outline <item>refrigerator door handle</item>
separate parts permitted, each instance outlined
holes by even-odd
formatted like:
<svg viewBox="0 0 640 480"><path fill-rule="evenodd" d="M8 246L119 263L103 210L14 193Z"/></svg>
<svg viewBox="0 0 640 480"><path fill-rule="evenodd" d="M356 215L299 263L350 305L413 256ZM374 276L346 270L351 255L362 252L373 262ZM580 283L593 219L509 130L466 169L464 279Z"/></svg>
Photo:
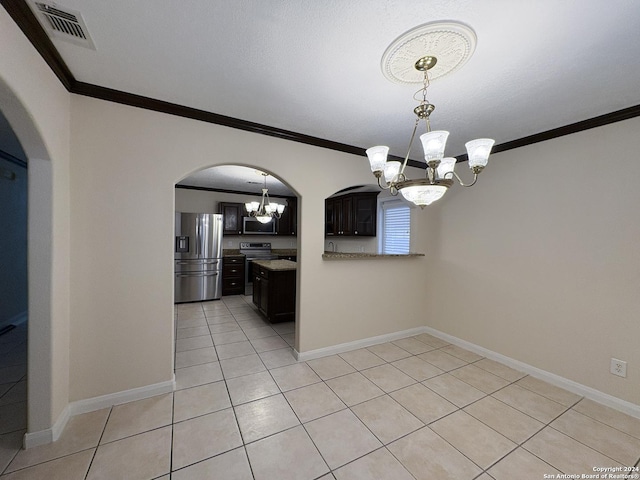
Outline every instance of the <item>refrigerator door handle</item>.
<svg viewBox="0 0 640 480"><path fill-rule="evenodd" d="M211 264L216 264L220 262L217 260L210 261L202 260L204 261L197 260L193 260L195 261L176 261L177 266L178 265L190 265Z"/></svg>
<svg viewBox="0 0 640 480"><path fill-rule="evenodd" d="M216 272L214 273L204 273L180 274L176 274L177 277L201 277L216 276L219 274Z"/></svg>
<svg viewBox="0 0 640 480"><path fill-rule="evenodd" d="M196 251L196 255L200 256L201 244L201 219L199 215L196 218Z"/></svg>

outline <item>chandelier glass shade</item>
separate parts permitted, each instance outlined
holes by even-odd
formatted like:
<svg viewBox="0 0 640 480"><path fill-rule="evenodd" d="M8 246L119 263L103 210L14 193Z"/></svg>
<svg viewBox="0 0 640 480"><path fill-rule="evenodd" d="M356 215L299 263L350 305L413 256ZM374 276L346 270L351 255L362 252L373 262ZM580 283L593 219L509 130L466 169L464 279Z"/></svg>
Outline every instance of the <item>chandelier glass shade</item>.
<svg viewBox="0 0 640 480"><path fill-rule="evenodd" d="M262 197L261 202L254 201L245 203L245 207L249 216L254 217L261 223L269 223L274 218L280 218L285 208L284 204L279 204L275 202L271 202L268 193L266 182L267 173L261 173L264 177L264 187L262 190Z"/></svg>
<svg viewBox="0 0 640 480"><path fill-rule="evenodd" d="M421 93L419 104L414 110L416 118L407 153L403 162L387 160L389 150L388 146L375 146L366 150L372 172L377 179L380 188L390 190L391 195L397 195L399 191L405 199L423 208L440 199L454 183L454 179L465 188L475 184L479 175L486 166L494 140L483 138L466 142L466 146L469 166L473 173L474 177L472 182L465 184L455 171L456 157L443 157L449 132L442 130L431 130L430 116L436 107L427 100L427 88L429 84L429 69L436 65L437 58L428 55L417 60L414 66L416 70L424 73L422 89L418 91L414 97ZM418 127L422 120L426 125L426 133L420 135L426 166L425 177L413 180L408 179L405 172Z"/></svg>

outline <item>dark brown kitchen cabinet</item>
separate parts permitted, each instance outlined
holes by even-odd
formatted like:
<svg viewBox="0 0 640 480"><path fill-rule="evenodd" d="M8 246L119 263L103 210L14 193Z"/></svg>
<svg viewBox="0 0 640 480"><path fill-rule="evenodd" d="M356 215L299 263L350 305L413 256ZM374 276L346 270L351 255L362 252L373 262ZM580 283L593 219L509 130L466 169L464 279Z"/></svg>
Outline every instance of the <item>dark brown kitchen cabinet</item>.
<svg viewBox="0 0 640 480"><path fill-rule="evenodd" d="M350 194L325 199L325 236L376 236L377 206L377 198L378 192L365 192Z"/></svg>
<svg viewBox="0 0 640 480"><path fill-rule="evenodd" d="M348 236L353 234L353 200L351 196L345 196L327 199L325 202L326 219L325 228L326 235L344 235Z"/></svg>
<svg viewBox="0 0 640 480"><path fill-rule="evenodd" d="M223 235L242 235L242 218L244 214L244 205L240 203L219 202L219 211L223 216Z"/></svg>
<svg viewBox="0 0 640 480"><path fill-rule="evenodd" d="M280 218L276 220L276 234L284 236L297 236L297 198L293 197L288 197L286 200L282 199L275 199L275 201L281 203L285 200L285 209Z"/></svg>
<svg viewBox="0 0 640 480"><path fill-rule="evenodd" d="M223 257L222 286L222 296L244 294L245 282L245 260L244 256L235 256L231 257Z"/></svg>
<svg viewBox="0 0 640 480"><path fill-rule="evenodd" d="M258 265L254 265L253 296L253 302L263 315L272 323L291 321L295 321L296 274L296 270L270 270L264 267Z"/></svg>

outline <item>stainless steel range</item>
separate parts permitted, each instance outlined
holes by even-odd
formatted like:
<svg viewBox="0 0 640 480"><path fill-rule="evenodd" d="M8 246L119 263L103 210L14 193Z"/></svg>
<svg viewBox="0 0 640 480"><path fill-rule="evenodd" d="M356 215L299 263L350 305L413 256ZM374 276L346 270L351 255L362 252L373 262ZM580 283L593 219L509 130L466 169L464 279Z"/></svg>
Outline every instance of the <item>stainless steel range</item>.
<svg viewBox="0 0 640 480"><path fill-rule="evenodd" d="M253 260L263 260L276 259L279 257L271 252L271 243L247 242L240 242L240 253L245 255L245 295L253 295Z"/></svg>

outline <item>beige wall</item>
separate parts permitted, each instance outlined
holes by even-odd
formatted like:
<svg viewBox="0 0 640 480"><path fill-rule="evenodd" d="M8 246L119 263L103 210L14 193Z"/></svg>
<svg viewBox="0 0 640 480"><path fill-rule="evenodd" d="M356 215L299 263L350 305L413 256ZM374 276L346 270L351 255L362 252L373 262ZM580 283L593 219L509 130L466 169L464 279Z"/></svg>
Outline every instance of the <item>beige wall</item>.
<svg viewBox="0 0 640 480"><path fill-rule="evenodd" d="M426 321L429 326L542 369L636 404L640 404L640 294L640 189L638 185L640 170L637 154L640 148L640 117L495 155L475 187L467 190L458 189L443 199L438 208L441 216L437 260L429 275L428 300L434 308ZM624 379L609 374L609 363L611 356L628 361L628 377Z"/></svg>
<svg viewBox="0 0 640 480"><path fill-rule="evenodd" d="M413 294L412 283L426 285L426 260L363 261L356 263L325 262L320 258L324 249L324 198L345 187L368 183L372 180L365 158L269 137L73 95L72 104L71 246L73 253L71 264L71 401L169 380L172 375L172 294L172 245L175 182L194 171L217 164L237 164L258 167L280 178L299 194L299 230L298 349L302 352L377 335L399 331L421 325L422 296ZM395 301L384 301L377 292L391 281L399 296Z"/></svg>
<svg viewBox="0 0 640 480"><path fill-rule="evenodd" d="M70 96L4 9L0 9L0 108L16 134L28 158L29 221L29 357L28 384L30 400L28 411L28 427L30 432L49 428L68 403L69 342L69 146Z"/></svg>

